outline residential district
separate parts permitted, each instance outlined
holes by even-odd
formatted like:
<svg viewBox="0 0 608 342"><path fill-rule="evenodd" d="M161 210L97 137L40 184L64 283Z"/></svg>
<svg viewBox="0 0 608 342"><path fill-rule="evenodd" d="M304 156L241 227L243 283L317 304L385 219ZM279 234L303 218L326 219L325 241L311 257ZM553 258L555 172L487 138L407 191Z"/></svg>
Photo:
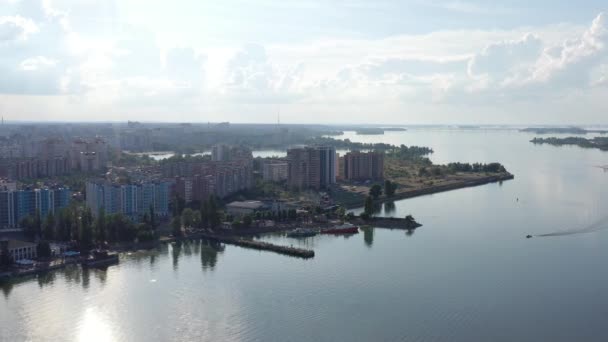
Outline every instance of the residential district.
<svg viewBox="0 0 608 342"><path fill-rule="evenodd" d="M31 274L75 263L85 266L117 262L119 257L107 251L140 248L184 238L205 238L309 258L314 252L272 245L244 239L247 234L282 231L293 237L304 237L321 233L338 234L357 233L359 227L372 224L409 229L419 226L410 215L402 221L374 219L379 203L421 194L513 178L500 164L454 164L436 167L425 157L432 149L378 144L369 146L321 137L325 132L311 131L312 141L305 140L285 127L273 128L265 135L271 143L283 141L289 145L284 156L254 157L250 146L255 143L261 149L258 136L249 137L237 129L233 132L228 123L193 128L187 124L155 128L130 122L117 128L109 125L56 126L30 125L0 127L0 278ZM199 151L178 152L186 143L182 139L194 139ZM366 207L359 217L346 211L351 207ZM165 148L174 150L157 159L151 158ZM207 137L201 144L199 136ZM392 180L384 175L390 171ZM336 148L345 148L342 154ZM240 141L230 138L240 136Z"/></svg>

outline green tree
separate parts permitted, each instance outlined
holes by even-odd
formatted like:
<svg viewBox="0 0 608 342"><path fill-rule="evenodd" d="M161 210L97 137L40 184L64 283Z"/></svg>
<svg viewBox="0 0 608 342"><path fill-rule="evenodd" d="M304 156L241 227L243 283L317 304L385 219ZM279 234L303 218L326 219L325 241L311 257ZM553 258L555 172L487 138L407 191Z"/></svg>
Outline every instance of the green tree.
<svg viewBox="0 0 608 342"><path fill-rule="evenodd" d="M245 215L243 218L243 223L245 227L250 227L253 221L251 215Z"/></svg>
<svg viewBox="0 0 608 342"><path fill-rule="evenodd" d="M33 239L36 237L36 230L33 217L29 216L22 218L19 224L22 229L28 238Z"/></svg>
<svg viewBox="0 0 608 342"><path fill-rule="evenodd" d="M108 237L107 228L107 221L106 223L107 218L104 207L100 208L100 209L96 219L95 226L96 240L99 241L103 242L107 241Z"/></svg>
<svg viewBox="0 0 608 342"><path fill-rule="evenodd" d="M54 240L55 238L55 231L56 227L55 218L54 214L51 212L49 212L43 224L43 235L44 239L49 240Z"/></svg>
<svg viewBox="0 0 608 342"><path fill-rule="evenodd" d="M391 197L394 196L396 190L398 185L394 182L392 182L389 180L385 180L384 189L384 191L387 197Z"/></svg>
<svg viewBox="0 0 608 342"><path fill-rule="evenodd" d="M197 228L201 228L201 221L202 223L201 215L201 211L199 210L194 210L193 213L193 226Z"/></svg>
<svg viewBox="0 0 608 342"><path fill-rule="evenodd" d="M79 231L79 241L81 245L81 248L86 249L90 249L93 245L93 219L91 210L88 206L82 213L81 215Z"/></svg>
<svg viewBox="0 0 608 342"><path fill-rule="evenodd" d="M153 228L155 229L157 226L155 211L154 206L153 204L150 204L149 211L150 218L150 222Z"/></svg>
<svg viewBox="0 0 608 342"><path fill-rule="evenodd" d="M374 207L373 200L371 196L367 196L365 201L364 210L364 214L368 217L374 216L373 215L374 211Z"/></svg>
<svg viewBox="0 0 608 342"><path fill-rule="evenodd" d="M49 242L45 241L40 241L42 242L39 242L36 248L37 250L37 256L40 258L50 258L52 253Z"/></svg>
<svg viewBox="0 0 608 342"><path fill-rule="evenodd" d="M344 207L340 206L336 211L336 215L340 218L344 218L344 217L346 213L346 211Z"/></svg>
<svg viewBox="0 0 608 342"><path fill-rule="evenodd" d="M33 223L35 232L38 237L42 236L42 221L41 217L40 212L39 210L36 210L34 217Z"/></svg>
<svg viewBox="0 0 608 342"><path fill-rule="evenodd" d="M12 260L7 248L7 244L0 244L0 248L2 248L0 251L0 267L7 267L11 265L13 261Z"/></svg>
<svg viewBox="0 0 608 342"><path fill-rule="evenodd" d="M374 184L369 190L369 195L376 199L382 195L382 187L378 184Z"/></svg>
<svg viewBox="0 0 608 342"><path fill-rule="evenodd" d="M150 222L147 223L143 222L136 225L136 227L137 235L136 236L138 241L141 242L152 241L156 239L156 236L155 231Z"/></svg>
<svg viewBox="0 0 608 342"><path fill-rule="evenodd" d="M194 221L194 217L193 210L189 208L185 208L182 212L181 217L181 223L182 223L184 227L192 227Z"/></svg>
<svg viewBox="0 0 608 342"><path fill-rule="evenodd" d="M220 218L219 207L215 198L213 195L209 197L208 205L209 225L213 228L218 227L221 222L220 223Z"/></svg>
<svg viewBox="0 0 608 342"><path fill-rule="evenodd" d="M201 225L204 229L205 228L209 227L210 223L210 213L209 202L210 201L206 200L202 202L200 211L201 213Z"/></svg>
<svg viewBox="0 0 608 342"><path fill-rule="evenodd" d="M132 242L137 235L137 228L133 222L122 214L118 213L110 216L109 218L108 231L112 233L109 234L115 236L110 240L119 241L123 241Z"/></svg>
<svg viewBox="0 0 608 342"><path fill-rule="evenodd" d="M57 216L56 229L55 234L57 239L62 241L66 241L71 239L71 220L72 214L70 208L62 208L59 212Z"/></svg>
<svg viewBox="0 0 608 342"><path fill-rule="evenodd" d="M183 236L182 225L180 216L176 216L171 220L172 233L174 237L179 237Z"/></svg>
<svg viewBox="0 0 608 342"><path fill-rule="evenodd" d="M13 261L8 253L8 251L4 252L0 252L0 267L6 267L11 265Z"/></svg>

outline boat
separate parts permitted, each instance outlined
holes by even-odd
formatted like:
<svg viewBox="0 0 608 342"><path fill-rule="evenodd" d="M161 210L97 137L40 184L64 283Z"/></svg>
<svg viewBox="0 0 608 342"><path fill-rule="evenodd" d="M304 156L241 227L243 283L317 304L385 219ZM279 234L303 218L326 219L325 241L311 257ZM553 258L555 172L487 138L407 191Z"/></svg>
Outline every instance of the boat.
<svg viewBox="0 0 608 342"><path fill-rule="evenodd" d="M317 235L317 232L311 229L297 228L296 229L288 233L287 234L288 237L292 237L296 238L301 237L311 237Z"/></svg>
<svg viewBox="0 0 608 342"><path fill-rule="evenodd" d="M97 250L92 252L92 255L82 260L82 266L87 267L106 266L118 263L119 261L119 257L117 253L109 253L106 251L99 251Z"/></svg>
<svg viewBox="0 0 608 342"><path fill-rule="evenodd" d="M332 228L325 229L320 232L323 234L355 234L359 232L359 228L357 226L350 224L343 224L345 225L336 226Z"/></svg>
<svg viewBox="0 0 608 342"><path fill-rule="evenodd" d="M530 235L527 235L526 238L531 238L534 236Z"/></svg>

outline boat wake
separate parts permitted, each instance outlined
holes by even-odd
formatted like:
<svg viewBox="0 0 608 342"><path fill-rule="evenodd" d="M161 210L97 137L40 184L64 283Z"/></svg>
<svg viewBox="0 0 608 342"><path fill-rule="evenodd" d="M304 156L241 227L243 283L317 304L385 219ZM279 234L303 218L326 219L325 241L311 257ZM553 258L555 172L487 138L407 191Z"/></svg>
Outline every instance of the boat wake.
<svg viewBox="0 0 608 342"><path fill-rule="evenodd" d="M608 217L605 217L587 226L580 228L566 230L550 233L537 235L533 235L533 237L543 237L564 236L569 235L584 234L603 230L608 229Z"/></svg>

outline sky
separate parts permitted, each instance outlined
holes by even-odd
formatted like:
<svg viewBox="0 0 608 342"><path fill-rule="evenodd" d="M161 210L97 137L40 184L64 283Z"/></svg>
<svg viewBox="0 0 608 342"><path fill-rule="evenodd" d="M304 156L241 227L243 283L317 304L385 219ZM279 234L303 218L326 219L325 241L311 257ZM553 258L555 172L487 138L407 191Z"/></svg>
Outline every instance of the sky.
<svg viewBox="0 0 608 342"><path fill-rule="evenodd" d="M608 124L608 3L604 1L521 0L510 1L450 0L341 0L309 1L271 0L119 0L0 0L0 113L5 120L56 121L238 122L253 123L296 123L460 124Z"/></svg>

